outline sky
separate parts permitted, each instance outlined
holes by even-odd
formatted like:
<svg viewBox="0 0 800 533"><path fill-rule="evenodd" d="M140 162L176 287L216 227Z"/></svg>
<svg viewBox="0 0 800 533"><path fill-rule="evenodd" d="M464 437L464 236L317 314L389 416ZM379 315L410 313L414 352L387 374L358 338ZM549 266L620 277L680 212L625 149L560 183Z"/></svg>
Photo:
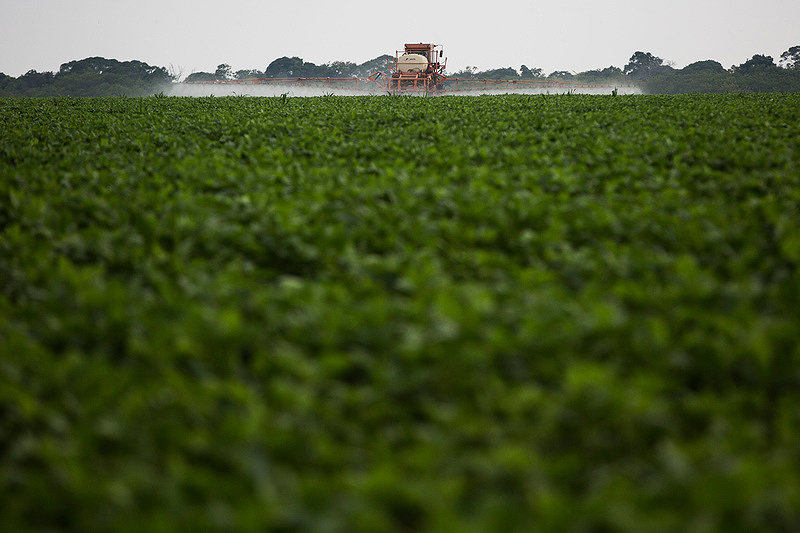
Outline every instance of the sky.
<svg viewBox="0 0 800 533"><path fill-rule="evenodd" d="M741 64L755 54L771 55L777 63L781 53L800 43L800 0L636 0L547 0L495 0L483 3L466 0L435 0L431 2L407 3L366 0L341 0L337 3L318 0L0 0L0 72L16 77L30 70L57 71L62 63L97 56L120 60L138 60L185 75L198 71L213 72L220 63L230 64L234 71L242 69L264 70L271 61L282 56L297 56L317 64L335 61L363 62L402 48L405 42L432 42L443 46L450 74L471 65L480 70L507 67L541 68L545 74L558 70L577 72L614 66L623 68L635 51L651 52L679 69L696 61L712 59L727 67Z"/></svg>

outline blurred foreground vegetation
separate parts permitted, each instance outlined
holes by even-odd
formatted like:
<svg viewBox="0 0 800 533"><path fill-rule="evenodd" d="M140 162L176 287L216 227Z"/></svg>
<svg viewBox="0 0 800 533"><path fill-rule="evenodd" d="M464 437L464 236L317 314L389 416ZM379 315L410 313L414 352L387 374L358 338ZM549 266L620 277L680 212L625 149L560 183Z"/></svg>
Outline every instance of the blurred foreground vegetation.
<svg viewBox="0 0 800 533"><path fill-rule="evenodd" d="M660 531L800 531L800 226L800 96L561 96L429 97L0 99L0 519L5 531Z"/></svg>

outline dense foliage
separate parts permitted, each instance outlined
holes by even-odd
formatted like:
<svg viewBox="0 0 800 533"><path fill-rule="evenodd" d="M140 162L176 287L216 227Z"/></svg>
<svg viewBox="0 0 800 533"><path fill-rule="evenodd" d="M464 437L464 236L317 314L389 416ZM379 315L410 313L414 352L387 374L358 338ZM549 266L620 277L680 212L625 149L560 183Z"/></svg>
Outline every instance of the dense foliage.
<svg viewBox="0 0 800 533"><path fill-rule="evenodd" d="M718 62L710 60L697 62L677 70L664 65L659 66L640 78L640 84L647 93L654 94L715 93L756 93L779 92L800 92L800 68L793 66L782 68L775 64L772 57L756 55L742 64L726 70Z"/></svg>
<svg viewBox="0 0 800 533"><path fill-rule="evenodd" d="M0 74L0 96L30 96L34 97L61 96L145 96L154 94L165 89L174 79L164 67L152 66L140 61L120 61L98 57L91 57L62 64L58 72L39 72L32 70L17 78Z"/></svg>
<svg viewBox="0 0 800 533"><path fill-rule="evenodd" d="M308 77L367 77L379 71L388 73L388 61L393 57L388 55L382 55L361 64L345 61L336 61L318 65L304 60L298 57L281 57L271 62L265 70L265 76L273 78Z"/></svg>
<svg viewBox="0 0 800 533"><path fill-rule="evenodd" d="M562 95L477 97L0 99L0 502L0 521L8 531L188 531L202 529L309 531L797 531L800 527L800 227L800 95L639 97Z"/></svg>
<svg viewBox="0 0 800 533"><path fill-rule="evenodd" d="M312 62L308 62L298 57L283 57L276 59L269 64L264 71L250 69L240 70L234 73L228 64L220 64L214 73L202 72L194 72L185 78L186 82L199 82L249 79L266 77L271 78L296 78L300 77L311 78L367 77L379 71L388 73L388 61L392 56L382 55L361 64L344 61L336 61L318 65Z"/></svg>

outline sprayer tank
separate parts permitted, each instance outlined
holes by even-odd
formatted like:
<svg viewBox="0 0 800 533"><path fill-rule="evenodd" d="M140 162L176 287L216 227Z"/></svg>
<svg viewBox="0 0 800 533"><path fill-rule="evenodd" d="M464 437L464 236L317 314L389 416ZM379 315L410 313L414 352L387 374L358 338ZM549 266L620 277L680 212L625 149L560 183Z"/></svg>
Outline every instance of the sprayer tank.
<svg viewBox="0 0 800 533"><path fill-rule="evenodd" d="M426 71L428 67L428 61L426 57L420 54L408 53L404 53L398 58L397 65L397 70L403 73L422 73Z"/></svg>

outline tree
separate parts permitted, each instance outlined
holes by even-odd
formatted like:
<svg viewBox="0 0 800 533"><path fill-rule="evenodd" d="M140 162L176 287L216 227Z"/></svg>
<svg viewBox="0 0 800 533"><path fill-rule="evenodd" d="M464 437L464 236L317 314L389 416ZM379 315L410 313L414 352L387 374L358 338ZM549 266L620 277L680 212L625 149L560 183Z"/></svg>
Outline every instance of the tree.
<svg viewBox="0 0 800 533"><path fill-rule="evenodd" d="M640 82L640 86L649 94L675 94L698 93L721 93L729 90L732 75L720 63L710 60L693 63L679 70L667 70Z"/></svg>
<svg viewBox="0 0 800 533"><path fill-rule="evenodd" d="M238 70L234 75L235 79L239 80L248 79L260 78L264 77L264 73L258 70L250 69L244 69L242 70Z"/></svg>
<svg viewBox="0 0 800 533"><path fill-rule="evenodd" d="M298 57L289 58L284 56L273 61L269 64L265 70L265 77L272 78L280 78L303 77L304 61Z"/></svg>
<svg viewBox="0 0 800 533"><path fill-rule="evenodd" d="M194 72L186 77L185 82L190 83L200 82L217 81L215 74L206 72Z"/></svg>
<svg viewBox="0 0 800 533"><path fill-rule="evenodd" d="M564 80L573 78L574 75L571 72L567 71L554 71L548 75L548 78L555 79L562 79Z"/></svg>
<svg viewBox="0 0 800 533"><path fill-rule="evenodd" d="M335 61L321 66L326 67L329 71L328 77L347 77L354 76L358 67L355 63L340 61Z"/></svg>
<svg viewBox="0 0 800 533"><path fill-rule="evenodd" d="M172 83L173 77L165 68L153 66L138 60L122 62L101 57L91 57L62 64L58 72L39 72L32 70L10 83L4 83L3 94L11 93L20 96L112 96L116 95L143 96L153 94L162 90ZM8 89L13 85L13 90Z"/></svg>
<svg viewBox="0 0 800 533"><path fill-rule="evenodd" d="M575 75L575 79L579 81L594 83L613 82L616 80L624 81L624 76L622 70L618 67L610 66L603 69L599 69L582 72Z"/></svg>
<svg viewBox="0 0 800 533"><path fill-rule="evenodd" d="M119 62L112 59L111 60L101 57L92 57L79 60L75 60L61 65L59 71L59 75L70 74L76 74L90 72L100 73L112 71Z"/></svg>
<svg viewBox="0 0 800 533"><path fill-rule="evenodd" d="M688 73L707 72L721 74L726 72L726 70L721 63L713 60L705 60L703 61L699 61L688 65L682 69L679 72Z"/></svg>
<svg viewBox="0 0 800 533"><path fill-rule="evenodd" d="M664 60L648 52L637 51L631 57L628 64L624 67L623 71L625 75L637 80L644 80L654 75L669 70L673 70L669 66L665 65Z"/></svg>
<svg viewBox="0 0 800 533"><path fill-rule="evenodd" d="M29 70L27 73L19 77L17 81L18 85L24 90L37 89L47 85L51 83L55 76L53 72L38 72L35 70Z"/></svg>
<svg viewBox="0 0 800 533"><path fill-rule="evenodd" d="M535 67L532 69L528 68L524 63L520 68L520 74L521 78L525 79L540 78L544 76L542 68Z"/></svg>
<svg viewBox="0 0 800 533"><path fill-rule="evenodd" d="M384 74L388 74L388 61L394 57L392 56L385 54L365 62L358 66L354 74L361 77L366 77L378 72L383 72Z"/></svg>
<svg viewBox="0 0 800 533"><path fill-rule="evenodd" d="M59 69L58 76L85 74L102 75L112 75L119 76L130 81L139 81L154 84L171 82L173 78L165 68L152 66L137 60L121 62L114 59L109 59L102 57L91 57L81 60L77 60L62 64Z"/></svg>
<svg viewBox="0 0 800 533"><path fill-rule="evenodd" d="M800 69L800 46L793 46L781 55L780 64L783 68L790 69Z"/></svg>
<svg viewBox="0 0 800 533"><path fill-rule="evenodd" d="M229 80L233 79L233 76L230 64L219 64L214 74L216 80Z"/></svg>
<svg viewBox="0 0 800 533"><path fill-rule="evenodd" d="M506 68L502 68L487 70L478 73L474 76L479 79L515 79L519 78L519 74L516 70L511 67L507 67Z"/></svg>
<svg viewBox="0 0 800 533"><path fill-rule="evenodd" d="M772 57L758 54L757 54L737 67L734 67L734 71L744 73L753 73L778 67L776 66Z"/></svg>
<svg viewBox="0 0 800 533"><path fill-rule="evenodd" d="M7 75L3 73L0 73L0 97L5 96L15 96L19 95L18 80L15 78Z"/></svg>
<svg viewBox="0 0 800 533"><path fill-rule="evenodd" d="M473 66L467 66L461 70L454 73L452 77L456 78L467 79L471 79L475 78L478 73L477 67Z"/></svg>
<svg viewBox="0 0 800 533"><path fill-rule="evenodd" d="M378 71L388 73L387 61L393 56L382 55L359 65L352 62L342 61L335 61L318 65L312 62L306 62L298 57L282 57L274 60L265 68L264 76L270 78L293 78L300 77L304 78L317 77L367 77Z"/></svg>

